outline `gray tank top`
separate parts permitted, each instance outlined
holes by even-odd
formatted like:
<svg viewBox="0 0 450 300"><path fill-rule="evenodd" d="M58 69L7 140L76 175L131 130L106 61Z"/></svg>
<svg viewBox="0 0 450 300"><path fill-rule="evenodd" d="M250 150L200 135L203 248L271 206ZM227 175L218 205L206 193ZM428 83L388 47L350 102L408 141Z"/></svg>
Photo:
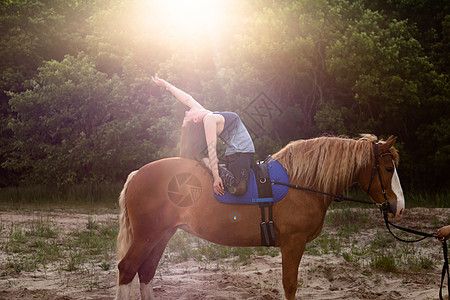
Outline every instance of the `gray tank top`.
<svg viewBox="0 0 450 300"><path fill-rule="evenodd" d="M254 153L255 151L254 145L250 135L245 126L237 114L233 112L215 112L213 113L221 115L225 118L224 128L222 132L218 137L226 144L225 155L230 155L236 153Z"/></svg>

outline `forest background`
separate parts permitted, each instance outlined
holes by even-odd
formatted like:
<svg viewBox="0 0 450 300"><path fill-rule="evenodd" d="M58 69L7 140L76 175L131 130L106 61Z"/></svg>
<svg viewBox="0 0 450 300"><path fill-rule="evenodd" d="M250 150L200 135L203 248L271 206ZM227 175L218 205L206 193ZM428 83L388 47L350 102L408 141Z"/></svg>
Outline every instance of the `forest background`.
<svg viewBox="0 0 450 300"><path fill-rule="evenodd" d="M156 71L163 78L189 93L208 109L236 111L253 135L258 158L274 153L291 140L306 139L324 135L343 135L355 137L362 133L372 133L381 138L397 135L401 159L399 171L404 189L410 191L448 191L450 175L450 1L444 0L243 0L178 1L174 0L1 0L0 8L0 187L47 185L105 184L124 181L129 172L157 159L178 155L180 128L186 108L165 90L152 83L151 77Z"/></svg>

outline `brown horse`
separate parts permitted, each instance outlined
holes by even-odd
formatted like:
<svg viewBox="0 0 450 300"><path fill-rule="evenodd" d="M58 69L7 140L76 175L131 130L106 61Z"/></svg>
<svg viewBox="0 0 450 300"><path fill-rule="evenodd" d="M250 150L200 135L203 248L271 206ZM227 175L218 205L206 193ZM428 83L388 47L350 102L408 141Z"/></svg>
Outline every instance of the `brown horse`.
<svg viewBox="0 0 450 300"><path fill-rule="evenodd" d="M159 261L169 240L179 228L197 236L215 243L231 246L252 247L261 245L260 224L261 220L260 209L255 205L246 205L224 204L215 199L212 187L212 177L201 164L192 160L177 158L170 158L153 162L130 174L121 193L119 201L121 209L120 226L118 241L119 265L119 283L116 299L129 299L132 281L137 272L139 277L142 299L154 299L151 284ZM343 192L356 182L377 204L387 203L392 214L400 221L404 208L404 198L396 170L399 156L393 145L396 139L391 137L385 142L377 143L375 136L367 135L358 140L332 137L326 137L292 142L273 156L287 170L291 183L334 194ZM280 247L282 256L282 280L286 299L294 299L297 288L298 267L306 244L320 235L327 209L334 198L325 195L294 189L290 189L285 197L273 206L273 219L275 224L276 246Z"/></svg>

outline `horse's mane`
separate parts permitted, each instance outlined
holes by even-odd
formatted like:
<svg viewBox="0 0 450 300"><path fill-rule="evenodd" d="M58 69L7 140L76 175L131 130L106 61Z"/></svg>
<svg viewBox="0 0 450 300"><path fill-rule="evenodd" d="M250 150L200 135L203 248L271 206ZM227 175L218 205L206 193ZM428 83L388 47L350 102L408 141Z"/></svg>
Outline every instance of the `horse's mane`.
<svg viewBox="0 0 450 300"><path fill-rule="evenodd" d="M373 145L377 140L377 136L365 134L359 139L354 139L338 137L322 137L306 140L299 140L291 142L272 157L278 161L285 167L292 183L312 188L331 193L340 193L353 184L355 179L355 175L369 164L373 158ZM396 164L398 161L398 153L393 147L389 150L393 154Z"/></svg>

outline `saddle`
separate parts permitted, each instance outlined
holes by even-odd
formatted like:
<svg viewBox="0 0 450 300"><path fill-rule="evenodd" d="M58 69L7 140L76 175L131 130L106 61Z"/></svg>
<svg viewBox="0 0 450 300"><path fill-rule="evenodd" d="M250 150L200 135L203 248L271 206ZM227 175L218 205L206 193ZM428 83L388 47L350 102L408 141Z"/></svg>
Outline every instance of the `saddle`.
<svg viewBox="0 0 450 300"><path fill-rule="evenodd" d="M215 194L216 199L222 203L233 204L250 204L259 205L261 212L261 240L262 246L275 246L275 236L273 216L273 204L283 199L289 190L288 186L272 183L275 182L289 183L289 178L285 169L279 162L268 157L266 160L257 162L251 170L249 182L247 190L245 194L240 196L236 196L226 192L225 195L219 195ZM266 209L267 213L268 218L266 218Z"/></svg>
<svg viewBox="0 0 450 300"><path fill-rule="evenodd" d="M256 163L254 167L250 171L249 183L245 194L238 196L231 194L227 192L223 195L214 194L218 201L227 204L244 204L259 205L260 202L271 202L275 203L283 199L289 190L288 186L277 184L273 184L272 181L287 183L289 183L289 177L285 169L278 161L265 159L262 163L260 162ZM269 197L264 193L259 195L257 181L264 181L263 177L257 180L255 173L260 171L255 171L259 166L263 167L266 166L270 176L264 175L262 176L266 178L266 184L270 185L272 193ZM272 199L265 199L270 198Z"/></svg>

